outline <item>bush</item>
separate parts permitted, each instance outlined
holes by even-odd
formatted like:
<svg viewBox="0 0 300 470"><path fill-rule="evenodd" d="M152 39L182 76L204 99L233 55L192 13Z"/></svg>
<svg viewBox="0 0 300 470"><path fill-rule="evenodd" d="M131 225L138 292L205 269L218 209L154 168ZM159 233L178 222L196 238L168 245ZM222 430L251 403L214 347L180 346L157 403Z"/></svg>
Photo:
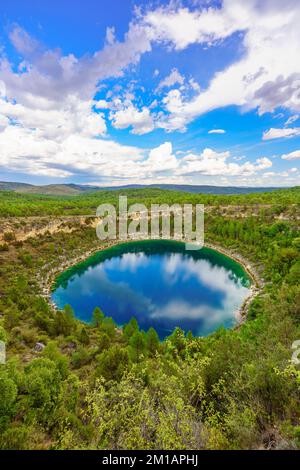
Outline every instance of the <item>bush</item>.
<svg viewBox="0 0 300 470"><path fill-rule="evenodd" d="M107 380L120 380L123 374L128 367L129 363L129 355L127 349L122 348L114 344L108 351L105 351L98 356L97 355L98 365L96 369L96 375L103 376Z"/></svg>
<svg viewBox="0 0 300 470"><path fill-rule="evenodd" d="M0 449L5 450L23 450L28 449L28 444L29 430L27 425L17 426L15 425L5 431L0 437Z"/></svg>
<svg viewBox="0 0 300 470"><path fill-rule="evenodd" d="M9 242L14 241L15 239L15 234L12 232L4 232L4 236L3 234L4 241Z"/></svg>
<svg viewBox="0 0 300 470"><path fill-rule="evenodd" d="M84 347L80 347L77 351L73 352L71 359L72 364L74 368L79 368L89 363L90 359L89 353L88 352Z"/></svg>
<svg viewBox="0 0 300 470"><path fill-rule="evenodd" d="M7 425L15 410L16 401L18 389L16 384L12 378L10 378L7 372L0 369L0 398L1 396L0 405L0 431Z"/></svg>
<svg viewBox="0 0 300 470"><path fill-rule="evenodd" d="M49 424L53 421L54 415L54 410L58 403L58 400L61 389L61 374L55 362L47 358L39 358L33 360L29 365L25 367L25 389L27 396L28 407L36 410L36 417L38 421Z"/></svg>

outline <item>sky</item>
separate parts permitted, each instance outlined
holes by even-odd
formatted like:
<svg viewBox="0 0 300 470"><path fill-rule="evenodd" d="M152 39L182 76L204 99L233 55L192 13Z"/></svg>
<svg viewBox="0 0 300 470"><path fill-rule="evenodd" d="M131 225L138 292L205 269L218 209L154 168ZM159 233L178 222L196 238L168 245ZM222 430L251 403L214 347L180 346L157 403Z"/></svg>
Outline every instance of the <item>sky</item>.
<svg viewBox="0 0 300 470"><path fill-rule="evenodd" d="M300 184L300 0L288 0L118 0L0 0L0 180L38 184L61 183L76 183L106 186L114 185L163 183L250 186L294 186Z"/></svg>

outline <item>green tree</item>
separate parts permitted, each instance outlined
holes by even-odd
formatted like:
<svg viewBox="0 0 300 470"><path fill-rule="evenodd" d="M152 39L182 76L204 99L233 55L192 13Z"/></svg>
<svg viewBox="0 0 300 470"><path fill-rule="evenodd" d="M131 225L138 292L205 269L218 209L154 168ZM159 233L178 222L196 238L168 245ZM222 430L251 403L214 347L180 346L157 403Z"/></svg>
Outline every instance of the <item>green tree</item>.
<svg viewBox="0 0 300 470"><path fill-rule="evenodd" d="M57 311L55 316L54 319L54 326L55 330L58 335L61 334L65 336L68 336L74 331L76 324L74 316L74 313L71 307L72 306L66 305L63 311L59 310Z"/></svg>
<svg viewBox="0 0 300 470"><path fill-rule="evenodd" d="M130 338L129 343L131 354L132 357L134 361L138 361L142 358L140 357L145 354L146 346L146 337L145 332L141 331L135 331Z"/></svg>
<svg viewBox="0 0 300 470"><path fill-rule="evenodd" d="M98 349L99 347L99 352L101 352L106 349L108 349L111 342L110 337L106 334L108 333L100 333L97 339Z"/></svg>
<svg viewBox="0 0 300 470"><path fill-rule="evenodd" d="M132 317L128 323L123 327L123 334L127 341L128 340L129 340L131 336L139 330L138 323L135 317Z"/></svg>
<svg viewBox="0 0 300 470"><path fill-rule="evenodd" d="M156 353L159 349L160 344L159 337L156 331L153 327L150 327L146 335L146 346L148 351L151 356L155 356Z"/></svg>
<svg viewBox="0 0 300 470"><path fill-rule="evenodd" d="M91 323L94 328L96 328L100 326L105 316L102 310L98 307L96 307L93 312L92 316L92 320Z"/></svg>
<svg viewBox="0 0 300 470"><path fill-rule="evenodd" d="M105 317L102 322L100 326L100 331L105 333L111 338L113 338L115 336L116 332L116 324L112 318L110 317Z"/></svg>
<svg viewBox="0 0 300 470"><path fill-rule="evenodd" d="M80 330L78 337L80 342L85 345L88 345L90 343L90 339L86 329L85 327L82 327Z"/></svg>
<svg viewBox="0 0 300 470"><path fill-rule="evenodd" d="M178 328L175 328L173 332L168 338L168 340L177 351L179 353L181 353L185 348L186 343L185 338L185 336L183 331L181 328L177 327Z"/></svg>

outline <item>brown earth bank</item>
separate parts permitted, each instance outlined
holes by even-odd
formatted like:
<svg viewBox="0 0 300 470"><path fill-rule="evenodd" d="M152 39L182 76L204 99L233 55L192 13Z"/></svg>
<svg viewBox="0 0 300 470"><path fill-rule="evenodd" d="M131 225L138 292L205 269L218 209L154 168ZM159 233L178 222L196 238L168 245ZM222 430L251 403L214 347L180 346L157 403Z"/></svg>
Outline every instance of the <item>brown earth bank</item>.
<svg viewBox="0 0 300 470"><path fill-rule="evenodd" d="M69 233L81 226L88 224L95 227L97 223L97 219L95 215L88 214L84 215L80 215L42 216L20 217L0 217L0 243L16 240L23 241L31 237L42 235L47 233L54 234L60 231ZM274 212L274 205L261 204L259 205L235 205L205 206L205 212L212 215L221 216L234 219L238 218L257 217L264 211L267 215L270 210L270 217L275 220L286 221L291 220L300 221L300 208L295 204L287 206L283 212L282 208Z"/></svg>
<svg viewBox="0 0 300 470"><path fill-rule="evenodd" d="M0 220L0 243L14 241L24 241L29 238L44 235L48 233L53 234L60 232L70 233L80 227L85 225L96 226L96 221L95 216L87 215L82 216L68 216L52 217L48 216L38 217L2 218Z"/></svg>

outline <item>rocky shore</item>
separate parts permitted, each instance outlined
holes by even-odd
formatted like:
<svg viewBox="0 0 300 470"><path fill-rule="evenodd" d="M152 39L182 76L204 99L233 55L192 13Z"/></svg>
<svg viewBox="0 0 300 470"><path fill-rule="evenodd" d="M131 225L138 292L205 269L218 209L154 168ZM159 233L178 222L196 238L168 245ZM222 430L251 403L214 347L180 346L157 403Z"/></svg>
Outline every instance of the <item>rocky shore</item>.
<svg viewBox="0 0 300 470"><path fill-rule="evenodd" d="M260 276L255 268L252 263L241 255L232 250L224 248L222 246L210 243L205 243L206 247L213 249L231 258L241 265L246 272L249 276L252 281L252 283L249 289L249 294L237 311L236 314L239 319L239 324L245 321L248 311L250 305L252 301L258 294L262 292L264 285L264 280Z"/></svg>

